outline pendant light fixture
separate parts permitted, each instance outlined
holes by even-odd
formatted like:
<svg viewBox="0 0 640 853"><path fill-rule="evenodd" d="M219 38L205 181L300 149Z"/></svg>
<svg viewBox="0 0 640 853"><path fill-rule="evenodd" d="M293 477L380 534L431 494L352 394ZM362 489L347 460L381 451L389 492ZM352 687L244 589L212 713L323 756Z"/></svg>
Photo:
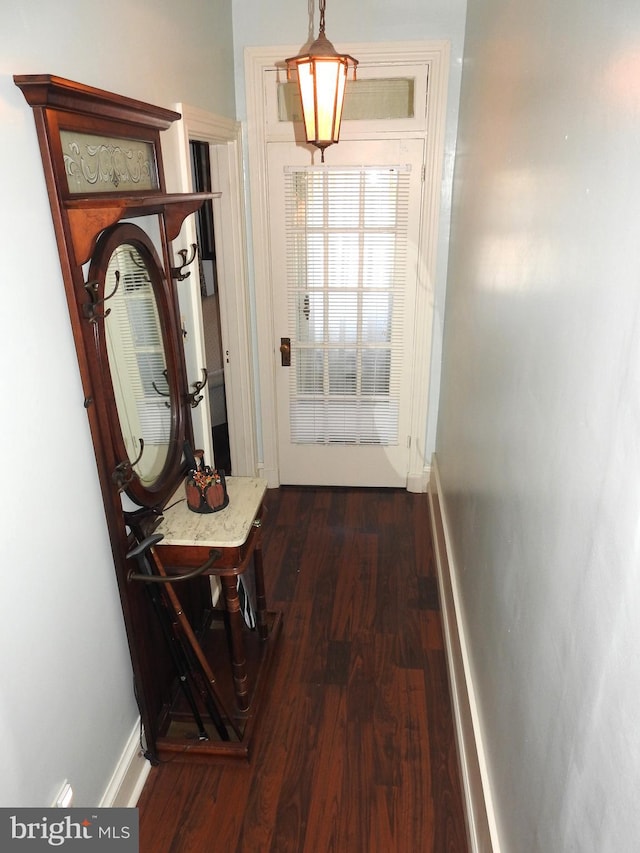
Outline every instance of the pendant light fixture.
<svg viewBox="0 0 640 853"><path fill-rule="evenodd" d="M324 152L327 147L339 141L339 135L345 89L349 68L353 69L353 80L358 62L351 55L337 53L333 45L325 36L325 12L326 0L319 0L320 21L318 38L310 45L308 52L286 59L289 80L293 70L297 71L298 84L301 100L307 142L320 149L322 162L324 162Z"/></svg>

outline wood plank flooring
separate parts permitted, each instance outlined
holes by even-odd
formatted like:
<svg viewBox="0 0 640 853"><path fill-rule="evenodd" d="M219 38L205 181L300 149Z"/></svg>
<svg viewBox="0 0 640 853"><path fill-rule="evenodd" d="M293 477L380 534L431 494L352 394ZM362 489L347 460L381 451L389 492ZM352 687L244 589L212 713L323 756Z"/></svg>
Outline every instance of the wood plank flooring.
<svg viewBox="0 0 640 853"><path fill-rule="evenodd" d="M268 605L284 612L284 625L272 678L272 690L260 721L250 764L215 760L206 765L172 762L153 768L140 799L140 853L398 853L466 853L467 846L426 497L399 490L285 487L268 491L264 546Z"/></svg>

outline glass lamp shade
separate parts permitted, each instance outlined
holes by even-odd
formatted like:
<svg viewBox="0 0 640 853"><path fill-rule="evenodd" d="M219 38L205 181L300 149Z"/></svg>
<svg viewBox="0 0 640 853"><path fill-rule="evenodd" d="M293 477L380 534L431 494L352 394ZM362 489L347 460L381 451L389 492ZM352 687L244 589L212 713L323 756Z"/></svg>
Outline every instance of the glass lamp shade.
<svg viewBox="0 0 640 853"><path fill-rule="evenodd" d="M339 136L345 90L349 68L353 68L354 76L357 60L347 54L338 54L322 31L310 47L308 52L286 60L289 76L292 70L296 70L301 101L307 142L319 148L324 162L324 149L339 141Z"/></svg>

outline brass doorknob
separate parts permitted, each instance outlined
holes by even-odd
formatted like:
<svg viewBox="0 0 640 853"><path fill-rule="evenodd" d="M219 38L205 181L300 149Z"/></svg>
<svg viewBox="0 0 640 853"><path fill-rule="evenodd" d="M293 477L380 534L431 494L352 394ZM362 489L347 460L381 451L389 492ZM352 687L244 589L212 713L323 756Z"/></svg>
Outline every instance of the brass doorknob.
<svg viewBox="0 0 640 853"><path fill-rule="evenodd" d="M290 338L281 338L280 350L281 356L281 365L287 367L291 365L291 343Z"/></svg>

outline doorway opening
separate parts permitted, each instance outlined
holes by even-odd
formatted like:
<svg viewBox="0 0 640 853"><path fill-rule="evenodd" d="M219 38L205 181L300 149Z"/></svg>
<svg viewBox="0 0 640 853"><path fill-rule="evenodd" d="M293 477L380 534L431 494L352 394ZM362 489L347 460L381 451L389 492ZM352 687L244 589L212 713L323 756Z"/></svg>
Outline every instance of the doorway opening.
<svg viewBox="0 0 640 853"><path fill-rule="evenodd" d="M376 445L391 448L389 454L382 453L384 473L379 463L368 461L334 439L332 400L324 404L323 444L306 445L319 450L304 471L297 460L289 467L283 448L282 434L291 433L285 391L293 386L294 373L316 341L306 340L311 330L312 293L308 280L305 254L313 235L281 233L286 213L286 180L292 168L319 168L313 161L314 152L305 144L301 120L287 109L290 97L283 60L286 46L245 48L245 72L254 275L259 409L264 472L273 487L290 479L286 467L306 483L324 484L329 475L336 485L369 486L374 475L378 485L395 486L404 484L409 491L425 492L430 477L426 453L435 282L444 153L449 42L442 41L389 43L352 46L359 59L358 76L360 83L353 92L353 111L343 117L340 145L333 149L325 171L389 165L399 170L411 165L407 224L413 231L406 241L406 278L413 292L404 291L403 364L397 373L376 353L382 371L361 369L364 352L384 348L386 342L365 341L364 350L357 338L368 331L359 320L355 327L356 351L344 334L326 344L326 357L317 355L313 405L331 384L331 359L357 366L347 393L362 386L362 379L375 376L370 397L377 406L369 408L377 439L378 390L387 377L401 376L397 444ZM289 270L287 263L300 246L302 264L292 269L304 272L286 305L279 301ZM322 326L331 332L330 315L334 287L317 287L316 313L322 308ZM365 159L364 146L400 147L396 159ZM364 304L354 284L343 288L359 312ZM283 319L292 317L298 343L298 362L294 363L294 334L285 329ZM386 296L362 282L362 296L374 295L381 305ZM404 157L402 146L422 145L417 159ZM331 261L340 274L345 270L337 252L331 252ZM336 235L328 219L325 237L327 245ZM326 253L318 259L326 279ZM289 368L279 356L291 352ZM372 253L379 250L381 243L372 241ZM366 242L368 229L356 235ZM329 448L336 462L327 460ZM283 160L276 151L286 149ZM273 214L277 202L280 214ZM368 446L360 442L358 451Z"/></svg>
<svg viewBox="0 0 640 853"><path fill-rule="evenodd" d="M210 407L215 465L228 475L232 474L225 376L221 326L218 275L216 260L213 203L208 200L196 214L196 228L199 251L198 258L205 348L208 377L208 398ZM190 141L189 145L194 188L195 192L211 192L211 168L209 144L201 141Z"/></svg>

